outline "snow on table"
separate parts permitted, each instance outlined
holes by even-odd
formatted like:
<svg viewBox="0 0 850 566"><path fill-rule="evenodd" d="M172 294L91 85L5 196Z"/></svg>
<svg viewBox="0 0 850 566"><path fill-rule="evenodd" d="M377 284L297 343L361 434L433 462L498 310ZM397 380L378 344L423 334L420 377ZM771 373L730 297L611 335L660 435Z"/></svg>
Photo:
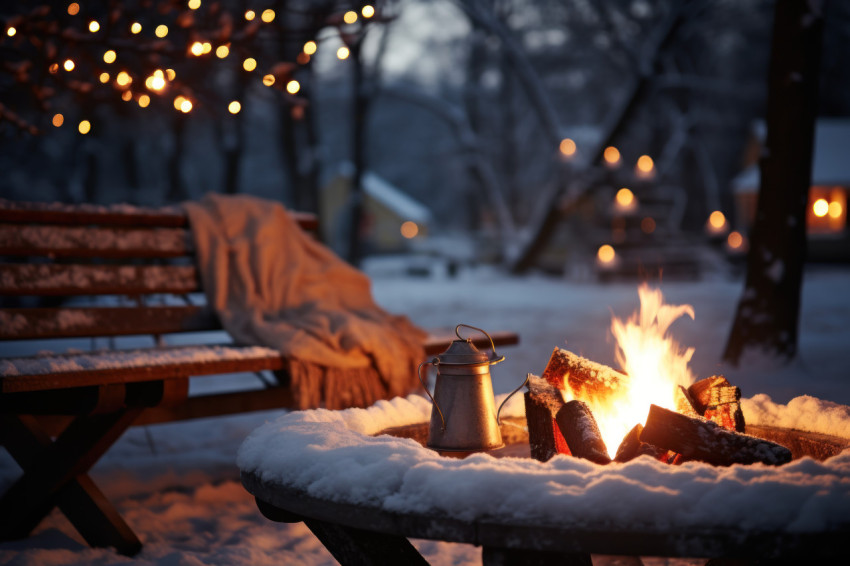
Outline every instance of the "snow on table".
<svg viewBox="0 0 850 566"><path fill-rule="evenodd" d="M673 467L644 456L625 464L598 465L588 461L560 455L545 463L529 459L511 458L497 459L483 452L461 460L441 457L413 440L374 435L387 428L428 421L432 405L420 396L380 401L370 408L339 411L314 410L287 414L254 430L240 447L237 462L243 473L252 473L265 483L275 483L335 502L357 504L391 512L437 514L467 521L497 518L501 521L556 525L600 525L615 529L723 528L803 533L845 528L850 524L850 449L821 463L807 457L777 468L763 465L716 467L694 461ZM806 423L806 415L819 414L835 405L811 399L792 409L780 408L775 412L781 420L788 411L800 411L794 422ZM765 410L755 420L764 425L777 424ZM846 426L849 413L836 416L836 426ZM513 413L521 412L521 404L513 403Z"/></svg>

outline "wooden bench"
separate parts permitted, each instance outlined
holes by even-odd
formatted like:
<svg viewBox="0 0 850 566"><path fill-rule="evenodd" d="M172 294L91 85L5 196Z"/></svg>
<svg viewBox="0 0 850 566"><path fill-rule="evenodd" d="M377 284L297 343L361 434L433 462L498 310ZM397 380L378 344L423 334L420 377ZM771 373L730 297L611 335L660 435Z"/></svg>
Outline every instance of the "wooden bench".
<svg viewBox="0 0 850 566"><path fill-rule="evenodd" d="M67 349L69 339L93 338L110 343L107 349L0 357L0 441L25 472L0 498L0 540L25 537L57 505L91 546L112 546L130 556L141 549L140 541L90 479L87 472L129 426L290 407L294 399L286 384L286 362L276 350L264 347L206 343L196 334L222 330L218 319L204 304L187 217L180 208L149 209L123 205L109 206L23 203L0 200L0 336L6 351L37 341L51 341L51 349ZM257 379L242 390L188 396L189 377L256 371ZM424 346L430 356L444 350L455 335L450 329L431 332ZM149 344L125 350L114 348L113 341L122 336L138 336ZM492 334L497 346L519 343L515 333L499 332ZM311 214L295 214L302 229L315 230L318 220ZM186 336L191 345L167 345L164 337ZM275 380L261 372L277 372ZM474 339L482 347L486 339Z"/></svg>

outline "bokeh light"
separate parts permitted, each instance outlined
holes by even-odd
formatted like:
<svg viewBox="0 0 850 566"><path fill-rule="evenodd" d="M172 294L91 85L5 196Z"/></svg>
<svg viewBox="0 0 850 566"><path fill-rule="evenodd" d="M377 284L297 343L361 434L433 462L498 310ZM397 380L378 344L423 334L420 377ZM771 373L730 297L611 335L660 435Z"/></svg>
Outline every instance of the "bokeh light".
<svg viewBox="0 0 850 566"><path fill-rule="evenodd" d="M296 94L300 89L300 83L295 80L291 80L287 83L286 88L287 92L291 94Z"/></svg>
<svg viewBox="0 0 850 566"><path fill-rule="evenodd" d="M338 59L343 60L347 59L349 57L350 53L349 49L345 46L341 46L337 51L337 55Z"/></svg>
<svg viewBox="0 0 850 566"><path fill-rule="evenodd" d="M64 121L64 116L60 113L58 113L53 116L52 121L52 125L58 128L59 127L63 125Z"/></svg>
<svg viewBox="0 0 850 566"><path fill-rule="evenodd" d="M559 147L561 154L567 157L572 157L576 152L577 147L575 142L569 138L565 138L560 142Z"/></svg>
<svg viewBox="0 0 850 566"><path fill-rule="evenodd" d="M229 103L228 107L228 111L232 114L238 114L241 110L241 103L238 101L233 101Z"/></svg>
<svg viewBox="0 0 850 566"><path fill-rule="evenodd" d="M255 70L257 66L257 61L253 58L248 58L243 61L243 66L244 70L250 72Z"/></svg>
<svg viewBox="0 0 850 566"><path fill-rule="evenodd" d="M78 129L79 133L84 135L89 133L91 129L91 123L87 120L83 120L78 124Z"/></svg>

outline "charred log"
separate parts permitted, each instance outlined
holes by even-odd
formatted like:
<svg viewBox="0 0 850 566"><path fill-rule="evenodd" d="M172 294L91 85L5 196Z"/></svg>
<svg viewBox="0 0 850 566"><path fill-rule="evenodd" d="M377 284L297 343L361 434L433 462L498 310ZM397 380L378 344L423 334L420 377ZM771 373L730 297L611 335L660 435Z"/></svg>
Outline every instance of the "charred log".
<svg viewBox="0 0 850 566"><path fill-rule="evenodd" d="M644 426L637 424L627 434L619 446L615 456L614 461L621 463L627 462L641 455L648 455L653 458L663 461L668 455L668 451L641 441L640 436Z"/></svg>
<svg viewBox="0 0 850 566"><path fill-rule="evenodd" d="M726 428L740 432L744 432L745 428L744 416L740 406L740 399L741 395L740 388L733 386L722 376L713 376L694 383L688 390L698 414Z"/></svg>
<svg viewBox="0 0 850 566"><path fill-rule="evenodd" d="M574 400L565 403L558 412L555 419L559 429L565 440L572 455L581 458L587 459L599 464L609 464L611 460L595 419L586 402Z"/></svg>
<svg viewBox="0 0 850 566"><path fill-rule="evenodd" d="M555 348L543 374L543 379L555 387L560 388L568 387L575 397L584 398L602 397L607 396L619 389L621 384L627 380L626 376L610 367L587 359L560 348Z"/></svg>
<svg viewBox="0 0 850 566"><path fill-rule="evenodd" d="M532 457L539 461L545 462L557 454L570 454L566 441L557 426L554 419L564 404L560 391L541 378L533 375L529 375L527 384L528 390L524 395L530 449Z"/></svg>

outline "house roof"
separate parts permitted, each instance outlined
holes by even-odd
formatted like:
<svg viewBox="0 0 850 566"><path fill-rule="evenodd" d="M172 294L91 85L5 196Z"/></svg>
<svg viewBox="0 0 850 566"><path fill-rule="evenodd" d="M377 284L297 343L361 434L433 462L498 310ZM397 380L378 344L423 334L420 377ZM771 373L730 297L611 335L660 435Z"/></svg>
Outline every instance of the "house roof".
<svg viewBox="0 0 850 566"><path fill-rule="evenodd" d="M850 119L841 118L817 119L815 135L814 159L811 185L835 185L850 186L850 161L847 148L850 147ZM754 192L758 190L760 181L760 172L757 164L749 167L733 179L733 188L736 193ZM754 133L763 145L767 129L763 121L759 121L754 126Z"/></svg>
<svg viewBox="0 0 850 566"><path fill-rule="evenodd" d="M362 177L362 186L366 195L378 201L404 219L413 221L419 224L425 224L430 223L433 217L429 208L404 192L374 172L366 170ZM347 161L340 164L338 168L338 175L350 180L353 173L353 165Z"/></svg>

